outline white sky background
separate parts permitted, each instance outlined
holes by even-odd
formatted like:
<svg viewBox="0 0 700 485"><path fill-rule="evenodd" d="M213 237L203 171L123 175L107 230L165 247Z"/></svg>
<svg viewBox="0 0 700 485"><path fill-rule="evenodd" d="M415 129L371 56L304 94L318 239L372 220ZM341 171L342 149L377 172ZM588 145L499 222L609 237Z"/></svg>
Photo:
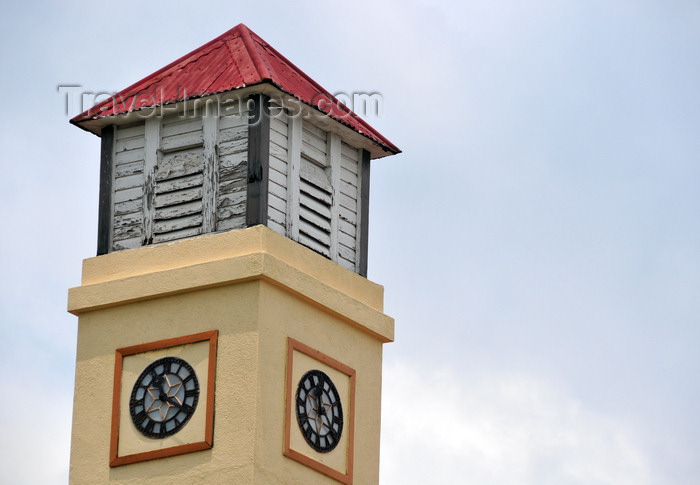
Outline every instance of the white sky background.
<svg viewBox="0 0 700 485"><path fill-rule="evenodd" d="M396 342L385 347L382 485L445 483L529 485L700 484L700 356L700 4L692 0L578 1L497 0L450 2L328 2L155 2L148 8L129 1L105 10L93 2L72 2L70 7L25 1L0 7L0 81L3 115L0 119L0 222L0 368L4 381L0 410L0 484L67 483L77 318L65 313L67 287L79 285L81 259L95 254L100 139L68 124L58 84L82 84L86 90L118 91L242 22L246 24L331 92L380 92L384 98L385 115L366 119L405 152L372 164L369 277L385 286L387 313L396 318Z"/></svg>

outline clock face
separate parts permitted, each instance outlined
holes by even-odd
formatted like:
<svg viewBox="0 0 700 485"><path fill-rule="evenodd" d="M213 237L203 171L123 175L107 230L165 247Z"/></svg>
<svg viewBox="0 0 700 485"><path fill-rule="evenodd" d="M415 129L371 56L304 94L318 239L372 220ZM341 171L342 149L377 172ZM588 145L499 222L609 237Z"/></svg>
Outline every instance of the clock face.
<svg viewBox="0 0 700 485"><path fill-rule="evenodd" d="M186 425L196 408L199 397L199 384L193 368L184 360L174 357L164 357L153 362L145 368L138 378L132 390L129 406L133 423L140 433L150 438L158 439L167 437L176 433Z"/></svg>
<svg viewBox="0 0 700 485"><path fill-rule="evenodd" d="M307 443L318 452L325 453L332 451L340 441L343 428L343 414L340 398L335 386L329 377L323 372L319 370L309 370L301 379L297 387L296 400L296 412L298 424Z"/></svg>

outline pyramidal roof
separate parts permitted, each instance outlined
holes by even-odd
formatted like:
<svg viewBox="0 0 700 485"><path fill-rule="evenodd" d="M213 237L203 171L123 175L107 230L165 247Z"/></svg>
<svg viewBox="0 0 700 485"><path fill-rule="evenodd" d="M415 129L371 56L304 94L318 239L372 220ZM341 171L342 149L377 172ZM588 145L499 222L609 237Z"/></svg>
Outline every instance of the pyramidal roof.
<svg viewBox="0 0 700 485"><path fill-rule="evenodd" d="M242 23L232 29L73 118L70 122L79 126L84 122L191 99L264 83L269 83L286 93L321 111L378 144L385 152L400 153L399 149L261 38Z"/></svg>

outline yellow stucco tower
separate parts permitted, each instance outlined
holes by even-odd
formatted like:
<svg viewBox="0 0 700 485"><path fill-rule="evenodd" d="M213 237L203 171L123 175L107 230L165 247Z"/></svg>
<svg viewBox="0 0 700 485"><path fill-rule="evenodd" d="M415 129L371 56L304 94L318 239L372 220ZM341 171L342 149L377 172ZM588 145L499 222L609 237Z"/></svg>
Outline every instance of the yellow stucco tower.
<svg viewBox="0 0 700 485"><path fill-rule="evenodd" d="M84 260L81 286L69 289L68 310L79 317L70 474L71 484L125 483L273 484L374 484L378 483L382 344L393 341L394 321L383 313L383 288L366 279L370 161L400 150L242 24L71 120L74 124L102 138L98 256Z"/></svg>

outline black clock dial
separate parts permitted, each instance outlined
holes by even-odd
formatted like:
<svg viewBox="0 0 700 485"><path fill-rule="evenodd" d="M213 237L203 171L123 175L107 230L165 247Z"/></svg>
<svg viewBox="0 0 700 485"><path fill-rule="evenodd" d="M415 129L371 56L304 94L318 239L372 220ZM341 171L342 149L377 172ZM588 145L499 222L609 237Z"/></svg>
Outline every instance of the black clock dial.
<svg viewBox="0 0 700 485"><path fill-rule="evenodd" d="M340 397L336 388L330 378L323 372L319 370L309 370L301 379L298 385L296 396L296 412L298 424L307 443L318 452L325 453L332 451L338 445L343 429L343 415Z"/></svg>
<svg viewBox="0 0 700 485"><path fill-rule="evenodd" d="M129 407L132 420L137 429L145 436L156 439L164 438L173 435L185 426L196 409L199 395L199 384L193 368L184 360L174 357L166 357L155 361L146 367L137 380L132 390Z"/></svg>

